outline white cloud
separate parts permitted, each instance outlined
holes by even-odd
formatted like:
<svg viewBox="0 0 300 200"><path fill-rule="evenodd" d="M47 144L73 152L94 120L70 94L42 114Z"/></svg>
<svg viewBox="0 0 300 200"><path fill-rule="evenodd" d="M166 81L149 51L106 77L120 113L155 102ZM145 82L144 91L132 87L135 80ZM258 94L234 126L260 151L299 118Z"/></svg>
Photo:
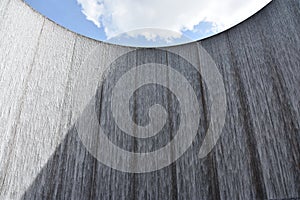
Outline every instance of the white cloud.
<svg viewBox="0 0 300 200"><path fill-rule="evenodd" d="M87 20L89 20L93 22L96 26L100 28L100 17L103 16L104 12L103 6L104 6L100 1L94 0L77 0L77 1L82 7L82 11L85 16L86 16Z"/></svg>
<svg viewBox="0 0 300 200"><path fill-rule="evenodd" d="M213 23L216 32L232 26L240 22L253 14L272 0L185 0L76 0L82 6L82 11L88 20L92 21L98 27L103 26L108 39L123 33L130 31L133 37L140 35L144 36L149 40L153 40L153 38L159 37L167 39L174 38L178 38L183 31L188 30L193 30L196 25L203 21ZM142 29L144 28L153 28L159 30L167 29L172 31L174 35L168 35L163 31L152 32L150 33L146 31L132 31L133 30Z"/></svg>
<svg viewBox="0 0 300 200"><path fill-rule="evenodd" d="M126 32L127 35L135 38L139 36L144 36L146 40L155 42L156 41L160 39L162 39L166 41L168 43L170 43L175 39L181 38L182 34L180 32L176 32L162 29L148 28L142 28L144 29L139 29L131 31Z"/></svg>

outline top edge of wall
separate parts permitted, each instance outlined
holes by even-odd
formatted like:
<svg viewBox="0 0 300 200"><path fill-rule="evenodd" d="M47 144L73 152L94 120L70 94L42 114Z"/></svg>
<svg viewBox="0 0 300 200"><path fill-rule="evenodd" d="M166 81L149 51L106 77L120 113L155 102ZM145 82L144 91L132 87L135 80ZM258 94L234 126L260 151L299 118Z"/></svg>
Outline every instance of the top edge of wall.
<svg viewBox="0 0 300 200"><path fill-rule="evenodd" d="M37 11L23 0L17 0L15 1L20 1L26 5L31 11L40 15L45 19L59 27L79 37L85 38L92 41L97 42L100 44L110 45L113 46L125 48L144 49L149 49L162 48L164 49L174 47L178 47L187 45L191 45L191 44L205 41L219 36L220 35L225 34L229 31L237 28L243 24L246 23L257 15L264 11L269 6L274 3L274 0L272 0L267 4L255 13L244 20L231 27L211 36L206 37L202 39L189 42L181 44L178 44L166 46L148 47L137 47L129 45L124 45L111 43L104 41L98 40L75 32L57 23L51 19Z"/></svg>

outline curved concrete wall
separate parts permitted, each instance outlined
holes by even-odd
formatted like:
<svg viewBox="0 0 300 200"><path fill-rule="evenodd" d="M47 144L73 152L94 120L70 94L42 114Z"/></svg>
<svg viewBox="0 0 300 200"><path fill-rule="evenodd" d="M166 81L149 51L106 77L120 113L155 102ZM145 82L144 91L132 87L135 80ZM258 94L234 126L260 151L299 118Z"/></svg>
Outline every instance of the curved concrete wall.
<svg viewBox="0 0 300 200"><path fill-rule="evenodd" d="M75 124L89 100L89 95L93 96L97 89L97 77L101 77L111 62L118 56L137 49L98 42L73 33L44 18L19 0L0 0L0 92L0 199L187 199L279 199L300 197L300 10L300 0L280 0L274 1L256 15L228 31L202 41L179 46L164 48L160 51L153 49L140 49L134 61L128 61L127 66L142 60L152 59L165 64L179 64L178 60L167 53L171 52L181 55L200 68L206 61L198 47L203 48L210 54L222 76L226 92L227 110L225 125L220 138L211 153L201 160L196 157L204 135L200 131L193 144L181 158L171 165L160 170L142 174L125 173L110 168L100 163L88 152L78 136ZM209 122L210 104L205 83L200 77L198 83L201 107L200 128L206 130ZM84 68L83 63L86 58L96 46L100 64L95 72ZM176 112L176 104L171 99L167 110ZM100 102L103 108L109 104L100 98ZM89 91L80 89L92 84ZM133 108L134 112L139 113L139 108ZM168 133L172 136L172 128ZM161 91L164 96L167 91Z"/></svg>

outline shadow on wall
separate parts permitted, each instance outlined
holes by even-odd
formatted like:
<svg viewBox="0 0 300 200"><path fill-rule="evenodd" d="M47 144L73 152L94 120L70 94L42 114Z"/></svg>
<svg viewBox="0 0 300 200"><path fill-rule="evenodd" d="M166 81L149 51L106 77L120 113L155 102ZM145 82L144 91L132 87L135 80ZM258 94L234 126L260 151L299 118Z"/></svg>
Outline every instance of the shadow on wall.
<svg viewBox="0 0 300 200"><path fill-rule="evenodd" d="M23 199L119 199L180 199L182 198L193 199L203 195L206 199L214 199L219 197L218 185L214 154L211 154L204 159L199 160L198 155L201 143L205 135L207 124L207 117L204 113L205 104L202 99L206 89L201 86L202 81L197 69L185 71L191 82L193 82L201 106L200 111L200 123L196 137L192 145L183 156L174 163L160 170L149 173L137 174L121 172L110 168L97 161L86 149L79 136L75 126L68 132L65 138L33 183L23 196ZM149 138L141 139L135 138L124 133L114 124L114 120L110 108L110 96L111 90L123 69L118 68L117 73L114 73L98 90L96 96L96 111L99 122L105 131L106 136L115 144L126 151L137 152L151 152L161 148L174 138L180 122L180 106L177 98L169 89L157 84L148 84L136 90L129 103L129 109L133 120L136 124L145 125L149 123L148 110L151 106L158 104L164 107L168 115L165 125L161 131L156 135ZM136 63L138 67L140 62L150 62L153 58L157 64L157 57L161 63L167 65L168 59L165 51L149 49L140 50L141 56L141 60ZM177 62L178 56L169 54L169 59L172 55L172 62Z"/></svg>

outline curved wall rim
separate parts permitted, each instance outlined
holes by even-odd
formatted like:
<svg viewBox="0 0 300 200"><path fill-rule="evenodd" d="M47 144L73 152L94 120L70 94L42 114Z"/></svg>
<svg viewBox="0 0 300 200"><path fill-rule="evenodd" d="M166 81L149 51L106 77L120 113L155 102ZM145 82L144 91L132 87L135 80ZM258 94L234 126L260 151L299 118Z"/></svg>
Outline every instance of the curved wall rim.
<svg viewBox="0 0 300 200"><path fill-rule="evenodd" d="M46 19L50 21L58 26L75 34L82 37L99 42L122 47L144 48L165 48L179 46L189 44L195 42L200 42L219 35L231 30L238 26L239 26L249 20L253 17L259 13L271 4L273 0L272 0L256 12L250 16L236 24L217 33L207 37L202 38L202 39L191 41L181 44L176 44L168 46L167 45L163 46L144 47L138 46L140 47L136 47L132 45L125 45L113 43L111 43L108 41L103 41L92 38L79 33L77 33L59 24L53 20L36 10L23 0L18 0L21 1L25 4L31 9L42 16Z"/></svg>

